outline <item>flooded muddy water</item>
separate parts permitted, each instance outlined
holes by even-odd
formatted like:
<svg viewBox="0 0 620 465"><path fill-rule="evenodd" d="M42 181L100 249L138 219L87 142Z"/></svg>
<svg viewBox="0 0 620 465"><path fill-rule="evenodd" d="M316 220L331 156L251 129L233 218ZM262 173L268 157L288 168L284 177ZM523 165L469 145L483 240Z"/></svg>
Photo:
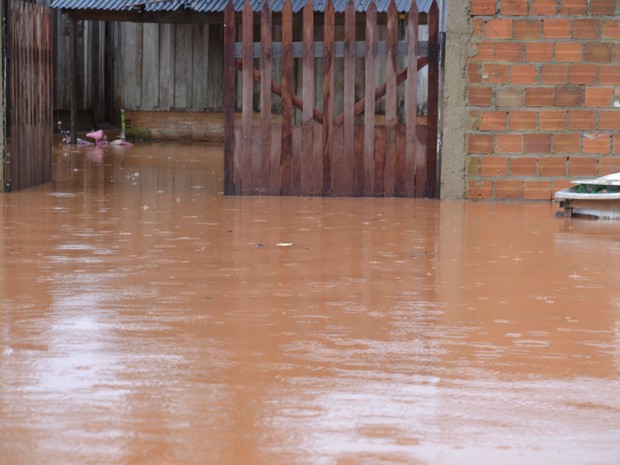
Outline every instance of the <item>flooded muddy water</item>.
<svg viewBox="0 0 620 465"><path fill-rule="evenodd" d="M217 465L542 464L620 464L620 223L556 218L556 204L501 204L402 199L223 197L221 146L147 144L124 149L57 148L53 183L0 197L0 465Z"/></svg>

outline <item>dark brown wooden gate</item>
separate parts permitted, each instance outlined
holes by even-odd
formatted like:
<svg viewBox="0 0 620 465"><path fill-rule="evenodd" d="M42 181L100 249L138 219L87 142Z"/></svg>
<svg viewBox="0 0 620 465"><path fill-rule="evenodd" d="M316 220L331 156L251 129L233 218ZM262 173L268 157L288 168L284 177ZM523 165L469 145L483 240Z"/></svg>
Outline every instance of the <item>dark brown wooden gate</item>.
<svg viewBox="0 0 620 465"><path fill-rule="evenodd" d="M281 15L281 37L277 42L273 38L273 15L266 1L259 15L260 28L256 28L251 3L247 0L239 19L231 2L225 12L224 104L225 122L225 194L436 197L437 191L437 139L439 60L438 6L435 0L429 12L429 42L418 42L418 12L415 0L404 20L400 19L394 0L390 4L386 15L378 15L374 0L364 13L356 13L353 1L349 1L344 14L344 41L336 41L336 15L331 0L322 14L315 13L310 0L296 17L303 35L301 41L293 42L294 17L290 0L286 0ZM418 80L416 71L428 65L428 114L425 124L419 124L416 113ZM385 82L376 82L375 69L381 54L387 56ZM387 33L384 42L377 39L378 16L386 17ZM342 87L335 88L335 59L342 59ZM334 100L336 92L342 92L342 114L334 114ZM281 112L273 114L272 93L281 99ZM315 39L315 20L323 23L320 42ZM282 71L280 82L273 78L275 59ZM241 97L241 116L235 118L237 94ZM382 114L376 113L377 101L385 99ZM254 91L259 95L259 109L255 112ZM317 100L323 103L320 109L314 108ZM237 91L237 70L241 81ZM295 88L301 89L301 96L295 95ZM363 68L355 62L364 59ZM237 42L239 23L241 42ZM255 41L254 30L261 36ZM255 59L259 64L259 70L254 67Z"/></svg>
<svg viewBox="0 0 620 465"><path fill-rule="evenodd" d="M10 156L8 162L7 176L10 190L18 190L51 181L52 165L51 158L53 139L52 78L52 32L51 9L45 6L15 1L11 4L9 31L10 114Z"/></svg>

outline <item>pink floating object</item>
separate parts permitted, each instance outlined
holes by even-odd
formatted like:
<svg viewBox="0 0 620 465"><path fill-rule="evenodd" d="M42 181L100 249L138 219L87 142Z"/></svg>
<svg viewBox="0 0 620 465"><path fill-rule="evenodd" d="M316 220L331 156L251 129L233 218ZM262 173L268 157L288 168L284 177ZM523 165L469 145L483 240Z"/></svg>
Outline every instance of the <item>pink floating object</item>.
<svg viewBox="0 0 620 465"><path fill-rule="evenodd" d="M102 139L104 134L102 129L97 131L86 133L86 137L93 139L94 139L96 144Z"/></svg>

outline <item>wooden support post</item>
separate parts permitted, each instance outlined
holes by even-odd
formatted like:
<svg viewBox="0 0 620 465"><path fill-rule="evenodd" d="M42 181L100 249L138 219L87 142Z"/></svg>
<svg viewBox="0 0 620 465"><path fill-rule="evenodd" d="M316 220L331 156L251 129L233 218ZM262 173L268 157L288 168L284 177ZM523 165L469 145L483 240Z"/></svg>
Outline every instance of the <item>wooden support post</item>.
<svg viewBox="0 0 620 465"><path fill-rule="evenodd" d="M435 197L437 192L437 153L438 131L439 79L439 12L436 0L434 0L429 11L429 40L428 99L428 123L427 162L427 170L426 197Z"/></svg>
<svg viewBox="0 0 620 465"><path fill-rule="evenodd" d="M77 19L71 15L69 16L70 24L70 74L69 78L70 84L70 123L71 143L74 144L77 142L76 127L77 107L78 91L78 84L77 48Z"/></svg>
<svg viewBox="0 0 620 465"><path fill-rule="evenodd" d="M232 1L229 1L225 11L224 34L224 79L223 83L224 87L223 91L224 121L224 194L229 195L235 194L234 183L235 170L234 161L235 144L234 123L235 101L235 58L234 54L235 40L235 13Z"/></svg>

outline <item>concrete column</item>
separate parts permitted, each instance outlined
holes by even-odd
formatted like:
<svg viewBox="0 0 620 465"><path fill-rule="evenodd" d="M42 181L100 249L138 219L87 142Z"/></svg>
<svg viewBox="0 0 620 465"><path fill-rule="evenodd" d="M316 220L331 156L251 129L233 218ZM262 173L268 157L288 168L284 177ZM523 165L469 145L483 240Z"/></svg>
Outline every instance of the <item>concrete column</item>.
<svg viewBox="0 0 620 465"><path fill-rule="evenodd" d="M468 120L466 90L467 92L466 68L468 53L468 45L473 33L470 21L470 1L458 0L448 0L448 7L445 54L443 109L443 136L440 191L442 199L461 199L465 197L466 191L466 175L465 171L467 150L465 129Z"/></svg>

